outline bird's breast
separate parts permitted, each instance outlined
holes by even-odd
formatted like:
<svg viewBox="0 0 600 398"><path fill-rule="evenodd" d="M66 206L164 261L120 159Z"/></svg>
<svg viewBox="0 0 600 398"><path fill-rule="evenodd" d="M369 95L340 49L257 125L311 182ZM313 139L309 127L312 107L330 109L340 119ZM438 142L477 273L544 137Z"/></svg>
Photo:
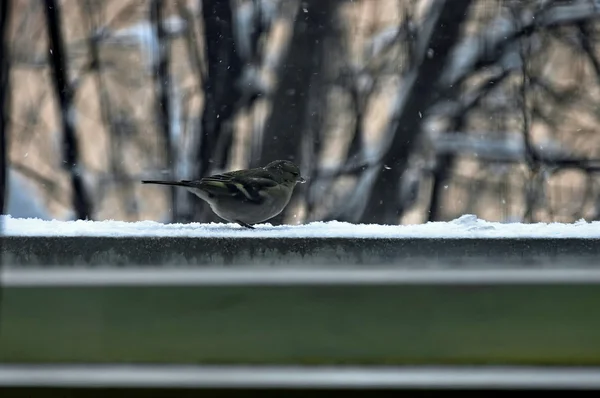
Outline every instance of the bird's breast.
<svg viewBox="0 0 600 398"><path fill-rule="evenodd" d="M241 221L248 224L257 224L268 220L281 213L289 201L289 198L283 198L271 199L266 197L262 203L256 203L248 201L240 201L239 199L221 198L219 200L211 201L210 205L213 211L220 217L231 222Z"/></svg>

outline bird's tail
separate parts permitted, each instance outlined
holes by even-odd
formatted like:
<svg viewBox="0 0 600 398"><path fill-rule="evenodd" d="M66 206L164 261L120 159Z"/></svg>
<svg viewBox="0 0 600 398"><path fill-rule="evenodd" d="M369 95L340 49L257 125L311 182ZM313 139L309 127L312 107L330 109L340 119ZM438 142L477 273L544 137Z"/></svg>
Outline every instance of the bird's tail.
<svg viewBox="0 0 600 398"><path fill-rule="evenodd" d="M197 187L197 183L195 183L192 181L185 180L177 181L154 180L153 180L142 180L141 183L144 184L168 185L171 186L193 187Z"/></svg>

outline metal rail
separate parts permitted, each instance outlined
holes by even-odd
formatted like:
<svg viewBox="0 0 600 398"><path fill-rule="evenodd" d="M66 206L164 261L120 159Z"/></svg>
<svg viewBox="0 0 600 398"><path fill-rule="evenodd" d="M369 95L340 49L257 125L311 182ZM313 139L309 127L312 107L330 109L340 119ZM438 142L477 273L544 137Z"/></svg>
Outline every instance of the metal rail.
<svg viewBox="0 0 600 398"><path fill-rule="evenodd" d="M488 367L288 367L271 366L263 367L227 366L132 365L38 365L20 366L0 365L0 387L4 387L123 388L278 388L288 388L305 389L309 388L404 389L572 389L588 390L600 388L600 368Z"/></svg>
<svg viewBox="0 0 600 398"><path fill-rule="evenodd" d="M211 286L226 285L231 286L254 285L387 285L396 284L461 285L578 284L600 284L600 269L585 268L571 269L538 268L530 269L402 269L387 267L371 267L363 269L337 267L333 268L285 268L248 266L231 268L159 268L153 267L143 268L45 268L3 268L1 277L5 287L57 287L80 286Z"/></svg>

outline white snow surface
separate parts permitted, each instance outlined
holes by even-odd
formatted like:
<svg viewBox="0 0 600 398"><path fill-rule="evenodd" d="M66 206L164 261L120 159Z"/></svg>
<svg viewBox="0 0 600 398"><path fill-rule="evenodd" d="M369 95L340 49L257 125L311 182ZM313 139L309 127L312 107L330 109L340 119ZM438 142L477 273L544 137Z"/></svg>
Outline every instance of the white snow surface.
<svg viewBox="0 0 600 398"><path fill-rule="evenodd" d="M466 215L449 222L433 222L422 224L404 225L353 224L342 222L315 222L303 225L295 225L273 226L269 224L256 225L254 230L247 229L234 224L215 223L205 224L196 223L186 224L164 224L153 221L128 222L120 221L67 221L13 218L9 216L3 216L3 232L5 236L86 236L109 237L163 237L167 236L194 237L210 237L309 238L478 238L589 238L600 239L600 221L588 222L581 220L571 224L557 223L539 223L531 224L490 222L479 219L473 215Z"/></svg>

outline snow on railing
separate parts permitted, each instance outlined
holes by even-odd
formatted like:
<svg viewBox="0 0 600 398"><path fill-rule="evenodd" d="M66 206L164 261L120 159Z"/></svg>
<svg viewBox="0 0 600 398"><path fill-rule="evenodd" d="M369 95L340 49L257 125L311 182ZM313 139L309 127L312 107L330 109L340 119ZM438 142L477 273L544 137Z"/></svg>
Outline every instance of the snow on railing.
<svg viewBox="0 0 600 398"><path fill-rule="evenodd" d="M589 222L582 220L572 223L508 223L492 222L479 219L474 215L464 215L450 222L430 222L422 224L403 225L354 224L343 222L315 222L303 225L293 225L273 226L267 223L259 225L253 230L246 229L234 224L214 223L165 224L153 221L124 222L111 220L101 221L68 221L29 219L20 219L4 216L4 236L41 236L58 237L65 236L124 237L199 237L211 238L215 237L242 238L379 238L439 238L446 239L487 238L587 238L600 239L600 221Z"/></svg>

